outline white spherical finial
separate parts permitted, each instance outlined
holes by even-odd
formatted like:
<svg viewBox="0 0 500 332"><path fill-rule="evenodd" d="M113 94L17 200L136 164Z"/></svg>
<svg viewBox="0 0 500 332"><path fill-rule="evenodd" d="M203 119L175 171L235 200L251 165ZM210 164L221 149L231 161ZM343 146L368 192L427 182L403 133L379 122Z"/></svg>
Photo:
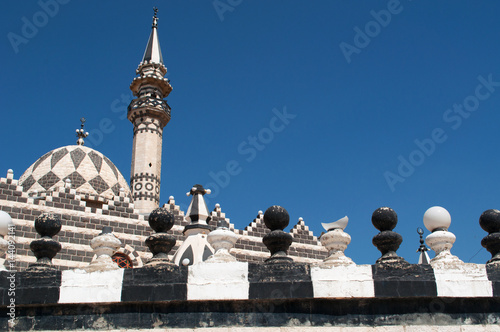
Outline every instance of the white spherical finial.
<svg viewBox="0 0 500 332"><path fill-rule="evenodd" d="M303 221L303 218L301 217L300 216L298 220L300 221Z"/></svg>
<svg viewBox="0 0 500 332"><path fill-rule="evenodd" d="M215 206L216 208L220 208L220 204L218 203L216 203Z"/></svg>
<svg viewBox="0 0 500 332"><path fill-rule="evenodd" d="M206 189L205 192L207 194L211 194L211 189Z"/></svg>
<svg viewBox="0 0 500 332"><path fill-rule="evenodd" d="M9 226L13 225L12 219L10 215L7 213L3 211L0 211L0 235L3 236L7 235Z"/></svg>
<svg viewBox="0 0 500 332"><path fill-rule="evenodd" d="M447 230L451 223L451 217L448 211L442 207L438 206L435 206L428 209L424 214L423 221L425 226L428 230L432 232L437 229L443 229Z"/></svg>
<svg viewBox="0 0 500 332"><path fill-rule="evenodd" d="M169 200L174 200L174 196L169 196Z"/></svg>
<svg viewBox="0 0 500 332"><path fill-rule="evenodd" d="M185 266L189 265L190 261L188 258L186 258L182 260L182 265Z"/></svg>
<svg viewBox="0 0 500 332"><path fill-rule="evenodd" d="M258 212L259 215L262 215L263 213L262 209L261 211L260 209Z"/></svg>

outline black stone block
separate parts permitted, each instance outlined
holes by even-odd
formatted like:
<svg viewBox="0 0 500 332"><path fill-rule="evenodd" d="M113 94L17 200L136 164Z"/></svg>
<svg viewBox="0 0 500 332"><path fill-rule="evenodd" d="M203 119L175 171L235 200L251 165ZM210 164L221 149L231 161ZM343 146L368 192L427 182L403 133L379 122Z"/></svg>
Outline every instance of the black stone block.
<svg viewBox="0 0 500 332"><path fill-rule="evenodd" d="M61 283L61 271L53 270L48 271L32 272L16 272L16 279L17 284L16 291L16 304L48 304L57 303L59 296L59 290Z"/></svg>
<svg viewBox="0 0 500 332"><path fill-rule="evenodd" d="M125 302L130 301L160 301L187 300L187 267L181 267L173 265L165 265L167 266L150 267L146 267L134 269L125 269L124 273L121 299Z"/></svg>
<svg viewBox="0 0 500 332"><path fill-rule="evenodd" d="M310 273L310 266L301 264L261 264L249 263L249 272L248 277L250 285L249 290L249 299L275 299L298 298L313 298L313 288Z"/></svg>
<svg viewBox="0 0 500 332"><path fill-rule="evenodd" d="M422 297L437 296L437 288L433 268L429 265L421 264L417 265L401 264L377 264L372 266L372 272L374 281L375 297Z"/></svg>
<svg viewBox="0 0 500 332"><path fill-rule="evenodd" d="M493 291L493 296L496 297L500 297L500 265L496 264L495 265L491 264L487 264L486 267L487 274L488 278L492 283Z"/></svg>

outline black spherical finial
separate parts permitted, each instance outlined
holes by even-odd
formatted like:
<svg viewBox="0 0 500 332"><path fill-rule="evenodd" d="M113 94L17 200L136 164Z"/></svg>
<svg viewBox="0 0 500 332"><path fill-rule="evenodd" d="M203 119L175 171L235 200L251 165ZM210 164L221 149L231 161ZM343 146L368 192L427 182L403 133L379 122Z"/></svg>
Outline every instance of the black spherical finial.
<svg viewBox="0 0 500 332"><path fill-rule="evenodd" d="M491 234L492 233L500 232L500 211L495 209L491 209L484 211L480 217L479 222L482 229Z"/></svg>
<svg viewBox="0 0 500 332"><path fill-rule="evenodd" d="M391 230L393 230L397 224L397 215L395 211L388 207L381 207L374 211L372 215L372 224L381 232L373 237L372 242L377 248L381 252L382 256L377 261L377 263L392 264L408 264L405 260L397 255L396 252L403 240L401 235Z"/></svg>
<svg viewBox="0 0 500 332"><path fill-rule="evenodd" d="M159 233L169 231L173 227L174 223L174 217L170 211L163 207L161 207L156 209L151 212L148 219L150 227L155 231Z"/></svg>
<svg viewBox="0 0 500 332"><path fill-rule="evenodd" d="M264 222L267 227L272 231L277 230L282 230L289 225L289 215L286 209L280 206L275 205L268 208L264 214Z"/></svg>
<svg viewBox="0 0 500 332"><path fill-rule="evenodd" d="M145 242L153 255L152 259L145 266L169 265L173 264L168 260L168 253L175 245L176 241L175 237L165 233L173 227L175 219L172 213L166 208L161 207L152 211L149 216L148 220L151 227L156 233L149 236Z"/></svg>
<svg viewBox="0 0 500 332"><path fill-rule="evenodd" d="M265 225L272 231L263 237L263 242L270 251L272 256L264 261L267 263L289 263L293 261L290 257L287 256L288 249L293 241L293 237L288 233L282 230L289 224L289 214L283 207L275 205L268 208L263 217Z"/></svg>
<svg viewBox="0 0 500 332"><path fill-rule="evenodd" d="M61 221L59 217L51 213L43 213L35 219L35 229L42 237L42 238L34 240L30 243L30 248L37 259L36 262L29 265L29 270L40 270L55 269L51 261L61 249L61 244L53 239L51 238L61 230Z"/></svg>
<svg viewBox="0 0 500 332"><path fill-rule="evenodd" d="M38 233L43 237L47 236L48 237L52 237L58 233L61 229L62 224L59 217L51 213L45 213L38 216L35 220L35 228Z"/></svg>
<svg viewBox="0 0 500 332"><path fill-rule="evenodd" d="M492 257L487 263L490 264L500 264L500 211L495 209L491 209L482 213L479 220L480 225L482 229L489 233L487 236L482 239L481 244L484 247L491 253Z"/></svg>
<svg viewBox="0 0 500 332"><path fill-rule="evenodd" d="M398 219L396 212L392 208L386 207L382 207L375 210L372 215L372 225L380 231L392 231L396 227Z"/></svg>

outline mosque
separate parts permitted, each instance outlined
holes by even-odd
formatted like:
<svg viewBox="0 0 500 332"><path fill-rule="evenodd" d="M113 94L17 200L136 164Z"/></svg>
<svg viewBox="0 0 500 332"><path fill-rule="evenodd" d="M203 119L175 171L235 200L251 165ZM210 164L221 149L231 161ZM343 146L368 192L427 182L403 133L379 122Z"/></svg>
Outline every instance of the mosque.
<svg viewBox="0 0 500 332"><path fill-rule="evenodd" d="M192 203L182 212L172 196L161 206L160 194L162 159L162 134L171 117L171 109L166 100L172 90L162 56L158 34L158 18L155 10L151 32L142 58L130 87L135 97L130 103L127 116L133 127L130 182L103 153L85 146L85 118L76 131L76 145L62 146L41 156L17 179L10 169L5 178L0 178L0 229L5 237L0 243L4 258L0 270L1 330L147 330L160 328L166 331L254 331L423 331L499 331L500 315L500 210L486 210L480 218L480 226L488 233L482 243L493 256L486 264L466 264L450 252L456 237L448 230L450 219L448 212L439 206L429 209L424 217L424 225L432 232L425 241L437 255L430 261L421 235L420 264L410 264L396 254L402 239L394 230L398 217L392 209L383 206L373 213L372 223L381 232L373 238L373 243L382 254L374 265L357 265L343 253L352 239L344 231L348 218L324 225L325 231L318 239L300 217L289 233L283 230L289 223L288 212L278 205L258 212L254 220L243 230L235 229L218 204L209 209L203 197L211 191L196 183L186 187Z"/></svg>

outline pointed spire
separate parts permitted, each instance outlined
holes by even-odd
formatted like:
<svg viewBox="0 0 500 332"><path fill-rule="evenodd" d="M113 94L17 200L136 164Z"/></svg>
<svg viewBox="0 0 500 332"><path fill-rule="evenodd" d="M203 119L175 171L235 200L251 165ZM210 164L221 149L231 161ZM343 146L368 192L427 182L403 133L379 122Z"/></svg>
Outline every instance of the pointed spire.
<svg viewBox="0 0 500 332"><path fill-rule="evenodd" d="M187 211L185 219L191 223L185 227L184 233L191 229L211 230L211 228L208 224L211 218L211 215L208 210L204 197L205 194L210 194L212 190L208 189L204 189L202 185L196 184L191 189L186 195L188 196L192 196L192 199Z"/></svg>
<svg viewBox="0 0 500 332"><path fill-rule="evenodd" d="M417 233L419 234L420 238L420 246L416 252L420 252L418 263L419 264L430 264L430 259L428 253L427 255L427 251L429 251L429 248L424 244L423 233L424 235L424 230L420 227L417 228Z"/></svg>
<svg viewBox="0 0 500 332"><path fill-rule="evenodd" d="M153 19L152 30L148 42L142 61L142 63L156 63L163 64L163 60L159 41L158 37L157 26L158 19L157 15L158 9L154 6L154 14Z"/></svg>

